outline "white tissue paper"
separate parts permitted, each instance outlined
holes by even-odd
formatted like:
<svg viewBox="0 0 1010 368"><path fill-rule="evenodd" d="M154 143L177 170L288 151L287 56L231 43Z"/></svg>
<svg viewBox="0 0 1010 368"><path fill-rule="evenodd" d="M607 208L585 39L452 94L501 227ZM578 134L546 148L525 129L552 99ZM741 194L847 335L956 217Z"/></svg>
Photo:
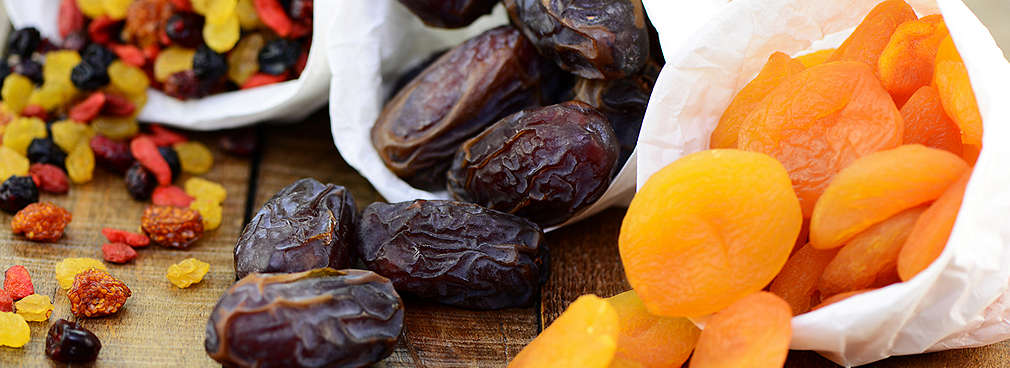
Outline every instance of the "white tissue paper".
<svg viewBox="0 0 1010 368"><path fill-rule="evenodd" d="M304 70L298 79L256 88L218 94L195 100L181 101L166 95L152 88L148 90L148 100L138 119L144 122L153 122L190 130L217 130L244 126L263 121L299 122L326 103L326 95L330 73L327 63L327 56L323 49L332 19L341 1L316 1L314 8L313 36L308 61ZM17 28L33 26L39 29L42 35L50 39L61 40L57 26L58 11L60 0L8 0L3 2L13 24Z"/></svg>
<svg viewBox="0 0 1010 368"><path fill-rule="evenodd" d="M435 51L456 46L465 40L494 27L509 23L503 6L498 6L491 15L482 17L468 27L456 30L444 30L427 27L396 0L341 1L339 16L330 30L327 47L333 79L330 90L330 107L331 125L334 141L345 161L361 173L390 203L418 199L448 199L446 191L432 192L414 188L399 178L386 167L371 143L370 130L381 111L391 85L400 74ZM636 170L633 154L600 199L567 222L572 223L613 206L627 206L634 192ZM728 0L705 0L680 11L675 18L684 22L664 25L665 33L688 35ZM663 48L674 48L679 40L663 39Z"/></svg>
<svg viewBox="0 0 1010 368"><path fill-rule="evenodd" d="M1010 338L1010 294L1007 289L1010 276L1010 224L1005 220L1010 212L1010 173L1005 166L1010 160L1010 105L1005 101L1010 94L1010 65L986 28L960 0L907 0L920 16L941 13L969 72L984 124L983 148L969 184L957 220L944 252L933 264L910 281L868 292L793 318L792 349L816 351L839 364L849 366L865 364L891 356L986 345ZM666 49L667 63L658 80L647 111L638 148L638 186L642 185L652 174L683 155L707 149L710 134L735 93L754 77L772 52L781 51L795 56L819 49L837 47L879 0L738 0L731 3L695 33L687 44L675 50ZM644 0L662 39L664 28L671 19L657 9L669 6L670 0Z"/></svg>

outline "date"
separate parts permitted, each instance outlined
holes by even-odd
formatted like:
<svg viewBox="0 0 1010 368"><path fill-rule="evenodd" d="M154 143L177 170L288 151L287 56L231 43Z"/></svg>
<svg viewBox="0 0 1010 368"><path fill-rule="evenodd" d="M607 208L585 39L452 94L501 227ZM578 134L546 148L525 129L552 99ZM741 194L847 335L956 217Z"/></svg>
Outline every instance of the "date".
<svg viewBox="0 0 1010 368"><path fill-rule="evenodd" d="M532 44L513 27L503 26L485 32L463 43L442 56L399 92L384 108L371 131L372 143L388 168L413 186L424 189L444 189L446 172L459 145L502 117L540 103L542 61Z"/></svg>
<svg viewBox="0 0 1010 368"><path fill-rule="evenodd" d="M402 301L389 280L370 271L323 268L291 274L250 274L229 288L214 307L206 327L205 348L209 356L225 366L246 367L363 367L379 361L390 354L402 330L404 314Z"/></svg>
<svg viewBox="0 0 1010 368"><path fill-rule="evenodd" d="M588 103L604 114L608 119L615 133L621 148L617 168L622 167L635 149L648 103L661 67L656 61L650 60L642 71L631 77L613 80L578 79L574 88L574 99Z"/></svg>
<svg viewBox="0 0 1010 368"><path fill-rule="evenodd" d="M459 28L467 26L479 17L490 13L499 0L454 0L450 1L442 0L398 0L427 25L432 27L447 28Z"/></svg>
<svg viewBox="0 0 1010 368"><path fill-rule="evenodd" d="M529 219L543 227L560 224L600 198L608 187L616 167L619 151L618 140L606 117L591 106L579 101L570 102L522 111L503 119L462 145L448 174L448 191L455 199L478 204L491 209L507 212Z"/></svg>
<svg viewBox="0 0 1010 368"><path fill-rule="evenodd" d="M354 246L358 216L356 205L350 192L343 187L332 184L323 184L313 178L303 178L284 188L267 201L244 229L234 249L236 279L240 279L253 272L269 273L282 272L297 272L322 267L345 268L350 265Z"/></svg>
<svg viewBox="0 0 1010 368"><path fill-rule="evenodd" d="M546 280L547 266L547 251L542 231L536 224L518 217L472 204L450 201L435 201L417 200L393 204L374 203L364 210L359 231L359 253L368 268L391 279L397 290L444 304L473 309L495 309L530 305L537 296L540 285Z"/></svg>

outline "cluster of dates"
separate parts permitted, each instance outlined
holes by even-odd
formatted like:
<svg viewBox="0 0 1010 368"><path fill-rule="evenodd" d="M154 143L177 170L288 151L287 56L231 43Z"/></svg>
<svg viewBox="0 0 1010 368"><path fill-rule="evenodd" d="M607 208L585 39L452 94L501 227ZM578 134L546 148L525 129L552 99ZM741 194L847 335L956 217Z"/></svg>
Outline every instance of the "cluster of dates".
<svg viewBox="0 0 1010 368"><path fill-rule="evenodd" d="M635 147L648 99L663 61L640 0L599 0L575 2L539 0L504 0L513 24L491 29L430 60L423 70L409 72L405 83L388 102L372 128L372 143L388 168L411 185L428 190L447 189L454 199L525 217L544 227L561 224L603 196L617 170L630 156ZM497 0L454 1L450 4L428 0L399 0L430 26L452 28L466 26L495 7Z"/></svg>

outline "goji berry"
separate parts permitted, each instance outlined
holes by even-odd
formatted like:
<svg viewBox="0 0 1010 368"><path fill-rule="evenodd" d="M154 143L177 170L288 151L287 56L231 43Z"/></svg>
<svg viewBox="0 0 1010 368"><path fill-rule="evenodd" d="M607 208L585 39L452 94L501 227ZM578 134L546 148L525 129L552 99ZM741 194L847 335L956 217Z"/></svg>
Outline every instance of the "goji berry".
<svg viewBox="0 0 1010 368"><path fill-rule="evenodd" d="M123 117L132 115L136 109L135 105L130 100L118 95L104 92L106 101L102 110L103 114L107 115Z"/></svg>
<svg viewBox="0 0 1010 368"><path fill-rule="evenodd" d="M142 50L144 57L148 60L156 60L161 50L159 45L155 44L151 44L149 45L143 46ZM149 75L149 79L155 79Z"/></svg>
<svg viewBox="0 0 1010 368"><path fill-rule="evenodd" d="M272 75L264 73L256 73L248 78L245 82L241 87L241 89L248 89L281 82L285 81L287 78L287 74L276 75Z"/></svg>
<svg viewBox="0 0 1010 368"><path fill-rule="evenodd" d="M181 11L192 12L193 10L192 5L189 0L170 0L173 6L176 10Z"/></svg>
<svg viewBox="0 0 1010 368"><path fill-rule="evenodd" d="M102 246L103 259L109 262L118 264L127 263L135 259L137 255L136 251L128 245L123 243L107 243Z"/></svg>
<svg viewBox="0 0 1010 368"><path fill-rule="evenodd" d="M152 140L158 147L171 146L177 143L187 142L188 138L184 135L164 127L158 124L150 124L148 127L151 134L149 135Z"/></svg>
<svg viewBox="0 0 1010 368"><path fill-rule="evenodd" d="M14 302L11 296L4 290L0 289L0 312L14 312Z"/></svg>
<svg viewBox="0 0 1010 368"><path fill-rule="evenodd" d="M160 206L189 207L190 204L194 199L179 187L172 185L160 186L156 188L152 194L152 200L153 204Z"/></svg>
<svg viewBox="0 0 1010 368"><path fill-rule="evenodd" d="M292 31L293 23L284 10L279 0L254 0L255 7L263 23L273 30L276 33L282 37L286 37L290 35Z"/></svg>
<svg viewBox="0 0 1010 368"><path fill-rule="evenodd" d="M85 99L75 105L70 109L69 114L70 119L78 122L87 123L94 119L102 110L106 102L106 95L101 92L94 92Z"/></svg>
<svg viewBox="0 0 1010 368"><path fill-rule="evenodd" d="M38 202L30 204L16 213L11 221L11 226L14 234L24 233L26 238L33 241L49 242L58 240L61 237L66 226L72 220L72 216L70 212L52 203L46 202Z"/></svg>
<svg viewBox="0 0 1010 368"><path fill-rule="evenodd" d="M145 247L149 245L150 239L145 235L117 229L109 228L103 228L101 232L106 237L109 242L116 243L124 243L132 247Z"/></svg>
<svg viewBox="0 0 1010 368"><path fill-rule="evenodd" d="M34 294L34 287L30 276L26 268L21 265L13 265L5 271L4 290L13 300L19 300L29 295Z"/></svg>
<svg viewBox="0 0 1010 368"><path fill-rule="evenodd" d="M31 165L29 171L38 188L46 192L58 194L62 194L67 192L69 188L69 183L68 178L65 172L57 166L50 164L43 164L37 163Z"/></svg>
<svg viewBox="0 0 1010 368"><path fill-rule="evenodd" d="M76 0L62 0L60 6L58 14L58 27L60 35L65 38L72 33L74 33L83 29L85 22L85 17L78 7Z"/></svg>
<svg viewBox="0 0 1010 368"><path fill-rule="evenodd" d="M137 47L132 45L116 44L112 44L110 47L113 52L125 63L139 68L144 66L146 62L146 59L143 52Z"/></svg>
<svg viewBox="0 0 1010 368"><path fill-rule="evenodd" d="M99 17L92 20L88 26L88 35L92 42L103 45L106 45L119 38L118 30L121 22L112 19L105 15Z"/></svg>
<svg viewBox="0 0 1010 368"><path fill-rule="evenodd" d="M29 104L23 108L21 115L24 117L33 117L38 118L43 120L47 120L48 116L47 111L41 106L37 104Z"/></svg>
<svg viewBox="0 0 1010 368"><path fill-rule="evenodd" d="M157 148L157 146L149 137L143 136L138 136L131 141L130 145L130 149L135 159L154 174L160 185L171 185L172 177L171 169L166 161L161 155Z"/></svg>
<svg viewBox="0 0 1010 368"><path fill-rule="evenodd" d="M114 314L124 305L127 299L132 294L130 289L121 281L112 276L106 271L92 268L77 274L74 278L73 284L67 292L71 305L71 312L77 317L96 317Z"/></svg>

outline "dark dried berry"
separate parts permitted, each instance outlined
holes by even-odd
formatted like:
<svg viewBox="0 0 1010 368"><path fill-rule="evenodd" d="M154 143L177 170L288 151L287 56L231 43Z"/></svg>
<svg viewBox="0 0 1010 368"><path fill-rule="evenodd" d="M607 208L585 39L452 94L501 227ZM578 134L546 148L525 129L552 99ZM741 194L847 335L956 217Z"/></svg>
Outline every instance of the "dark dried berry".
<svg viewBox="0 0 1010 368"><path fill-rule="evenodd" d="M255 129L251 128L245 128L226 132L221 137L218 142L220 148L228 153L240 156L248 156L253 154L258 148L258 137Z"/></svg>
<svg viewBox="0 0 1010 368"><path fill-rule="evenodd" d="M74 67L71 73L71 81L78 89L86 91L91 91L108 85L110 81L109 76L105 67L93 64L87 61L83 61Z"/></svg>
<svg viewBox="0 0 1010 368"><path fill-rule="evenodd" d="M29 57L32 53L36 51L41 42L41 36L39 31L33 27L27 27L16 30L11 35L8 44L8 49L11 54L19 55L23 58Z"/></svg>
<svg viewBox="0 0 1010 368"><path fill-rule="evenodd" d="M227 62L224 56L214 51L205 45L201 45L197 50L193 58L193 69L198 79L207 80L216 79L225 75L228 70Z"/></svg>
<svg viewBox="0 0 1010 368"><path fill-rule="evenodd" d="M83 32L74 32L66 36L61 46L62 49L76 51L81 51L86 47L87 43L87 35Z"/></svg>
<svg viewBox="0 0 1010 368"><path fill-rule="evenodd" d="M134 162L127 171L125 175L125 181L127 190L134 199L141 201L148 200L158 184L157 180L153 174L145 168L138 162Z"/></svg>
<svg viewBox="0 0 1010 368"><path fill-rule="evenodd" d="M48 164L63 168L67 154L49 138L34 138L31 142L27 150L27 157L31 163L35 163Z"/></svg>
<svg viewBox="0 0 1010 368"><path fill-rule="evenodd" d="M168 95L181 100L185 100L203 97L207 94L193 70L185 70L170 75L164 84L163 91Z"/></svg>
<svg viewBox="0 0 1010 368"><path fill-rule="evenodd" d="M180 159L176 151L170 147L166 146L162 146L157 148L160 154L164 159L170 168L171 176L173 180L179 177L181 173L181 164Z"/></svg>
<svg viewBox="0 0 1010 368"><path fill-rule="evenodd" d="M30 176L11 176L4 181L0 186L0 209L11 214L15 213L32 203L38 202L39 193L36 185Z"/></svg>
<svg viewBox="0 0 1010 368"><path fill-rule="evenodd" d="M300 50L299 45L295 42L280 38L269 42L261 49L258 55L259 71L271 75L279 75L283 74L293 67L298 60Z"/></svg>
<svg viewBox="0 0 1010 368"><path fill-rule="evenodd" d="M6 62L0 61L0 88L2 88L4 79L12 73L12 69L11 68Z"/></svg>
<svg viewBox="0 0 1010 368"><path fill-rule="evenodd" d="M118 58L114 52L103 46L98 44L92 43L85 48L81 55L83 61L102 68L106 69L112 62Z"/></svg>
<svg viewBox="0 0 1010 368"><path fill-rule="evenodd" d="M368 271L358 270L336 270L326 268L291 274L251 274L231 286L216 304L207 323L205 337L205 348L209 356L225 366L270 368L304 366L327 367L365 367L377 362L390 354L402 331L404 316L403 303L388 279Z"/></svg>
<svg viewBox="0 0 1010 368"><path fill-rule="evenodd" d="M311 20L313 13L313 0L290 0L290 4L286 7L288 15L295 20Z"/></svg>
<svg viewBox="0 0 1010 368"><path fill-rule="evenodd" d="M321 267L344 268L350 266L352 253L354 248L358 215L356 206L350 192L343 187L332 184L323 184L311 178L304 178L284 188L267 201L244 229L236 245L234 252L236 279L240 279L250 273L298 272Z"/></svg>
<svg viewBox="0 0 1010 368"><path fill-rule="evenodd" d="M101 167L116 173L125 173L135 161L130 150L128 143L114 140L99 134L94 136L89 143L95 157L96 164Z"/></svg>
<svg viewBox="0 0 1010 368"><path fill-rule="evenodd" d="M50 328L46 338L45 353L52 360L64 363L85 363L95 361L101 349L101 343L96 335L79 324L62 319L58 319Z"/></svg>
<svg viewBox="0 0 1010 368"><path fill-rule="evenodd" d="M409 9L425 23L430 26L444 28L458 28L467 26L480 17L490 13L499 0L457 0L453 1L437 0L400 0L401 3Z"/></svg>
<svg viewBox="0 0 1010 368"><path fill-rule="evenodd" d="M358 230L359 242L358 253L368 268L390 279L398 291L460 307L480 309L494 309L529 305L538 295L539 286L546 280L546 248L542 231L536 224L520 217L462 202L417 200L394 204L374 203L364 210Z"/></svg>
<svg viewBox="0 0 1010 368"><path fill-rule="evenodd" d="M195 48L203 44L202 30L204 27L204 18L194 13L186 12L180 12L172 15L165 24L165 33L172 42L186 48Z"/></svg>
<svg viewBox="0 0 1010 368"><path fill-rule="evenodd" d="M34 83L38 85L42 84L44 80L43 69L42 64L30 59L25 59L14 65L13 72L24 76L30 79Z"/></svg>

